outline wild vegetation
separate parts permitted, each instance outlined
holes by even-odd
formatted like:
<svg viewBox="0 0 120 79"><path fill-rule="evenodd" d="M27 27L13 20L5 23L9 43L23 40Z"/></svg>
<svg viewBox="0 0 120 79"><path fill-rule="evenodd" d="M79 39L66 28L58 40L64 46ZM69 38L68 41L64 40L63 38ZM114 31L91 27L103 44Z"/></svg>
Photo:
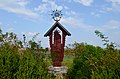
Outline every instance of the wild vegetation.
<svg viewBox="0 0 120 79"><path fill-rule="evenodd" d="M97 46L97 47L83 43L74 43L76 44L72 45L74 47L70 50L74 51L75 56L73 60L73 64L71 68L70 68L68 72L68 77L66 78L71 79L119 79L120 77L120 50L118 50L114 47L116 47L115 43L109 43L108 37L107 37L103 34L100 32L96 30L96 32L95 30L96 35L100 37L104 43L103 45L107 46L106 47L105 49L102 48Z"/></svg>
<svg viewBox="0 0 120 79"><path fill-rule="evenodd" d="M10 33L6 32L4 35L2 32L2 30L0 30L0 79L56 79L54 76L48 73L47 68L49 66L52 64L50 56L49 49L47 48L41 48L38 43L34 40L37 36L38 34L35 35L31 40L27 42L26 40L26 36L24 34L23 37L23 41L20 40L20 41L17 40L17 36L16 34L12 32ZM68 45L65 49L65 56L64 60L62 64L69 67L68 72L65 78L66 79L119 79L120 77L120 50L117 49L115 43L109 41L107 37L105 35L98 31L95 31L95 34L102 39L103 43L106 47L107 48L102 48L98 46L95 46L84 43L78 43L76 42L73 44Z"/></svg>

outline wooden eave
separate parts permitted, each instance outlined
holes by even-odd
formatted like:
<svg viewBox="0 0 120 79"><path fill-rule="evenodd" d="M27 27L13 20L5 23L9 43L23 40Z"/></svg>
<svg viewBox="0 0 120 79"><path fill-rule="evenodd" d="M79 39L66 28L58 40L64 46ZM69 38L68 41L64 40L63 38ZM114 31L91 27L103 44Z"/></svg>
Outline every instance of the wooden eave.
<svg viewBox="0 0 120 79"><path fill-rule="evenodd" d="M50 36L50 35L57 26L63 33L64 33L69 36L71 36L71 34L58 22L56 22L46 33L44 36L45 37Z"/></svg>

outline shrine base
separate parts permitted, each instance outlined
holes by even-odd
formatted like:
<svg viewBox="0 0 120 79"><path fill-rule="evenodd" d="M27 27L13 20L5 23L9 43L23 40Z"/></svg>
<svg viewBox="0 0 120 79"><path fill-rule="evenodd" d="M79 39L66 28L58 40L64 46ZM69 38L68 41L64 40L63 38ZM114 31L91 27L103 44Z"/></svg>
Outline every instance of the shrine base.
<svg viewBox="0 0 120 79"><path fill-rule="evenodd" d="M48 73L52 74L57 77L61 77L61 78L65 76L66 76L68 67L64 66L58 67L49 66L48 69Z"/></svg>

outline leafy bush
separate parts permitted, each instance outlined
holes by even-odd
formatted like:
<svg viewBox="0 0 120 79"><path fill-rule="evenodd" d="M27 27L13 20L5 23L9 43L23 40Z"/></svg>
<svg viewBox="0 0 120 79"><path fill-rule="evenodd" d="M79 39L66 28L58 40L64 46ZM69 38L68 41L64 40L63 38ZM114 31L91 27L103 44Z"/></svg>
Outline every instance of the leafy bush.
<svg viewBox="0 0 120 79"><path fill-rule="evenodd" d="M44 59L45 56L41 53L41 54L36 53L33 51L29 49L25 50L21 53L19 53L18 49L15 47L3 46L5 47L1 47L0 52L0 79L48 79L52 77L47 73L47 67L48 67Z"/></svg>
<svg viewBox="0 0 120 79"><path fill-rule="evenodd" d="M83 43L79 44L78 43L74 44L76 45L74 49L75 51L75 57L73 61L73 67L69 70L72 71L68 74L72 76L69 77L72 79L87 78L90 78L91 71L91 67L89 59L93 57L93 56L97 56L99 59L99 55L96 53L98 53L97 49L98 50L102 51L101 48L97 47L99 48L95 48L94 46L85 44Z"/></svg>
<svg viewBox="0 0 120 79"><path fill-rule="evenodd" d="M103 36L105 35L98 31L95 31L97 36L99 36L102 40L103 41L105 46L107 47L104 49L100 47L96 47L92 45L89 45L85 43L75 43L73 46L74 51L75 53L75 57L73 61L73 66L69 69L67 78L72 79L119 79L120 77L120 51L116 49L116 47L115 43L111 42L110 44L108 38L109 37Z"/></svg>
<svg viewBox="0 0 120 79"><path fill-rule="evenodd" d="M24 41L17 41L17 35L12 32L3 34L1 30L0 31L0 79L56 79L57 77L56 78L49 74L48 73L47 68L50 64L51 66L51 61L49 60L49 56L50 54L48 50L50 50L48 48L44 49L43 48L39 48L39 44L34 40L38 34L35 35L28 43L29 46L25 48L23 48L26 44L26 39L25 35L23 35L24 39ZM68 73L66 79L119 79L120 77L120 50L117 50L116 47L115 43L111 42L109 42L108 37L104 36L105 35L98 31L95 31L96 35L100 37L104 43L103 45L107 46L104 49L100 47L86 44L87 43L76 43L68 46L71 46L65 49L65 56L64 60L63 65L68 66Z"/></svg>
<svg viewBox="0 0 120 79"><path fill-rule="evenodd" d="M11 46L11 47L7 45L6 45L0 48L0 79L6 79L10 78L11 79L15 78L15 74L18 70L19 66L19 60L20 60L17 50L18 50L15 46Z"/></svg>
<svg viewBox="0 0 120 79"><path fill-rule="evenodd" d="M47 53L48 49L39 49L39 48L37 49L33 48L29 47L31 48L23 48L23 46L21 45L23 45L21 41L19 42L16 41L16 34L12 33L9 33L3 34L1 30L0 31L0 79L53 79L53 78L50 74L49 75L47 70L48 64L45 62L47 61L46 58L46 51ZM25 40L24 41L25 43Z"/></svg>

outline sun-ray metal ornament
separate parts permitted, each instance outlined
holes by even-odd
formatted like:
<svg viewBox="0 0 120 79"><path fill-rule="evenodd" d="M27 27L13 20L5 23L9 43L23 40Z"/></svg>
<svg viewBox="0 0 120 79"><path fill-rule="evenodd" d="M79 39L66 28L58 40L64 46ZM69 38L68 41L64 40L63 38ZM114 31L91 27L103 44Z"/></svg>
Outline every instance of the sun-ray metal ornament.
<svg viewBox="0 0 120 79"><path fill-rule="evenodd" d="M56 21L60 21L62 15L61 11L56 10L51 12L53 13L51 15L55 22Z"/></svg>

